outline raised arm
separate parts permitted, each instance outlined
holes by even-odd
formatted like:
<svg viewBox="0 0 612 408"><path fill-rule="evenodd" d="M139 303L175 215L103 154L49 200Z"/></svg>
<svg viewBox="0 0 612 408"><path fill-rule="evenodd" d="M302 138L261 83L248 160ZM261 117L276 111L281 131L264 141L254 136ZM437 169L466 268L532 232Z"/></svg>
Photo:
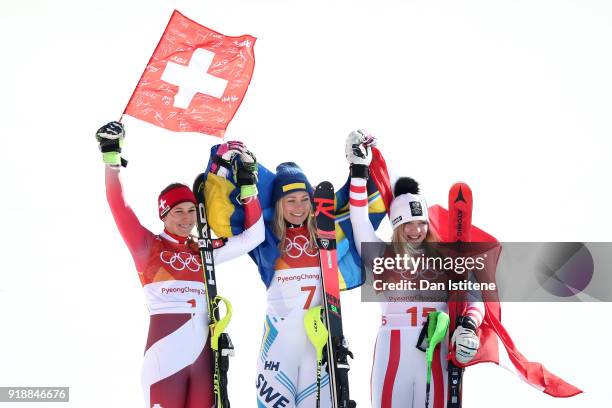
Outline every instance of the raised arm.
<svg viewBox="0 0 612 408"><path fill-rule="evenodd" d="M147 259L154 237L152 233L142 226L132 209L125 201L120 175L121 163L120 153L124 135L123 126L117 122L111 122L98 130L96 136L100 144L100 148L103 154L103 160L106 166L105 173L105 180L107 200L117 227L133 258L138 270L142 269Z"/></svg>
<svg viewBox="0 0 612 408"><path fill-rule="evenodd" d="M236 142L231 142L227 144L240 156L239 166L235 171L235 180L240 190L240 198L245 211L244 226L244 231L236 236L228 238L224 246L216 249L214 253L215 263L221 263L247 253L254 249L265 240L265 231L261 207L257 195L258 193L256 185L257 181L257 163L255 157L242 143Z"/></svg>
<svg viewBox="0 0 612 408"><path fill-rule="evenodd" d="M383 242L377 236L374 228L369 219L368 204L367 181L369 173L369 165L371 161L371 153L370 146L375 143L375 139L362 130L352 132L347 139L345 152L347 159L351 165L350 193L349 197L350 211L350 218L356 247L361 256L361 246L362 242Z"/></svg>

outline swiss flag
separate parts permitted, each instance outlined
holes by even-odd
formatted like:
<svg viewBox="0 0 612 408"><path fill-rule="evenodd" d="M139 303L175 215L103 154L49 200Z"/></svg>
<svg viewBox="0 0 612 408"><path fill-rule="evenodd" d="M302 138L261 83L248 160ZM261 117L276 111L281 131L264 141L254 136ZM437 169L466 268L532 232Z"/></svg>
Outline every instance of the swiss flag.
<svg viewBox="0 0 612 408"><path fill-rule="evenodd" d="M198 132L223 138L227 126L235 114L243 99L251 79L254 67L254 54L253 47L256 39L252 36L229 37L209 29L189 19L175 10L124 112L131 116L173 131L188 132Z"/></svg>

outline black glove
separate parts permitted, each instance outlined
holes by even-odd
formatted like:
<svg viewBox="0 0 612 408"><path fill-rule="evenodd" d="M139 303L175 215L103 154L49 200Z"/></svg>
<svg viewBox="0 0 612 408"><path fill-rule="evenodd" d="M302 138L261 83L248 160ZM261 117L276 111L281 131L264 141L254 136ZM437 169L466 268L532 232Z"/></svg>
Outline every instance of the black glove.
<svg viewBox="0 0 612 408"><path fill-rule="evenodd" d="M241 191L240 198L244 200L248 198L257 196L258 193L256 184L258 180L258 166L256 158L254 154L243 146L239 151L240 160L234 160L233 166L235 181Z"/></svg>
<svg viewBox="0 0 612 408"><path fill-rule="evenodd" d="M113 166L119 166L121 165L125 167L127 165L127 161L121 157L120 153L121 153L123 142L125 135L123 125L119 122L114 121L108 123L100 128L96 133L96 138L99 144L99 148L103 155L103 163Z"/></svg>

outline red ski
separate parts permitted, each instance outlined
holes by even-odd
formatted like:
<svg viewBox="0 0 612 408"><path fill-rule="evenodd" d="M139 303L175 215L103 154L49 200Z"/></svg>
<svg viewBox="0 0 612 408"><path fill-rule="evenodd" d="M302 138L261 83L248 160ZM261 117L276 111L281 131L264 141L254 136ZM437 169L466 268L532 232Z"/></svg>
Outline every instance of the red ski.
<svg viewBox="0 0 612 408"><path fill-rule="evenodd" d="M472 192L469 186L465 183L461 182L457 182L449 189L448 204L448 242L471 242L472 215ZM451 359L448 362L448 393L447 408L461 408L462 386L462 382L463 368L456 366ZM451 321L451 325L449 329L449 334L456 327L457 323ZM450 303L449 307L457 307L457 304ZM462 313L456 313L458 317Z"/></svg>
<svg viewBox="0 0 612 408"><path fill-rule="evenodd" d="M326 349L332 404L332 408L356 408L356 403L350 399L349 394L348 374L349 368L348 357L353 355L348 349L347 343L343 335L336 247L335 220L335 197L333 184L326 182L322 182L316 187L314 195L315 214L317 229L317 243L319 251L322 276L322 284L324 304L324 320L328 330L328 338Z"/></svg>

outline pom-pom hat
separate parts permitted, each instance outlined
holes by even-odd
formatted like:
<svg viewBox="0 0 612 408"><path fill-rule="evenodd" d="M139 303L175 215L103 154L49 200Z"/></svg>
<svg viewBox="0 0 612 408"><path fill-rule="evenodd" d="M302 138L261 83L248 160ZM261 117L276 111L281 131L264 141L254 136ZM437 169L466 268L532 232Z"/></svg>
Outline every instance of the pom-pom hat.
<svg viewBox="0 0 612 408"><path fill-rule="evenodd" d="M312 187L300 167L296 164L292 162L285 162L278 165L276 169L276 176L273 183L272 200L275 203L284 196L293 192L300 191L306 191L310 196L312 193Z"/></svg>
<svg viewBox="0 0 612 408"><path fill-rule="evenodd" d="M390 218L394 229L405 223L413 221L428 221L428 208L424 197L419 194L419 186L417 182L411 178L407 177L403 177L398 179L395 185L394 192L395 198L392 202L390 208Z"/></svg>

